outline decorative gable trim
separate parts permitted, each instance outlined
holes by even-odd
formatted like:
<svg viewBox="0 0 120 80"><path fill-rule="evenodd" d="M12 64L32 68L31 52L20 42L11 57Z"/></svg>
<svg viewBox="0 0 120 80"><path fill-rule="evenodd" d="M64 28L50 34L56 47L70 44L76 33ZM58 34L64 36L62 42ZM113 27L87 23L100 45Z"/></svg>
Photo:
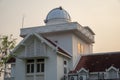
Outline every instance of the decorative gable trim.
<svg viewBox="0 0 120 80"><path fill-rule="evenodd" d="M28 35L16 46L12 52L13 53L15 53L20 47L21 46L25 46L24 42L31 36L29 35Z"/></svg>
<svg viewBox="0 0 120 80"><path fill-rule="evenodd" d="M108 72L112 69L116 71L117 72L120 70L118 69L113 66L112 66L110 67L107 69L106 68L106 72Z"/></svg>
<svg viewBox="0 0 120 80"><path fill-rule="evenodd" d="M56 48L45 39L38 35L39 34L33 33L33 35L34 35L44 43L45 43L50 47L56 50Z"/></svg>
<svg viewBox="0 0 120 80"><path fill-rule="evenodd" d="M87 73L90 72L84 68L81 68L78 72L79 74L82 70L83 71Z"/></svg>
<svg viewBox="0 0 120 80"><path fill-rule="evenodd" d="M37 34L36 33L32 33L28 35L15 47L15 49L11 52L14 53L22 46L25 46L24 42L29 39L30 36L34 36L38 38L40 40L45 43L50 47L54 49L57 49L55 47L43 38Z"/></svg>
<svg viewBox="0 0 120 80"><path fill-rule="evenodd" d="M106 70L106 77L109 79L119 78L119 69L118 69L113 66L112 66L107 69ZM111 73L111 70L114 70L115 72L112 71Z"/></svg>
<svg viewBox="0 0 120 80"><path fill-rule="evenodd" d="M17 50L22 47L25 47L25 56L26 54L26 44L27 40L31 39L30 38L35 36L37 39L41 41L41 43L44 43L54 50L56 51L56 53L60 54L69 58L73 57L70 55L71 54L67 52L59 46L50 40L35 33L32 33L28 35L15 47L15 48L12 52L13 54L16 53Z"/></svg>

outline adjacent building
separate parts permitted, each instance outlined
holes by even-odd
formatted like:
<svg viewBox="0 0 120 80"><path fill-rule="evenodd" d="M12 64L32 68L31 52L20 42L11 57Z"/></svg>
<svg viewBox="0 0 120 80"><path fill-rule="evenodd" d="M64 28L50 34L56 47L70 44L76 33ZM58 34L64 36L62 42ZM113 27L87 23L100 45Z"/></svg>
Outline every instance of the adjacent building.
<svg viewBox="0 0 120 80"><path fill-rule="evenodd" d="M110 52L106 53L101 53L86 55L82 56L74 70L72 70L69 74L69 79L72 80L70 79L75 78L74 80L76 79L78 80L82 80L80 79L85 80L120 80L120 63L119 65L120 57L120 52Z"/></svg>

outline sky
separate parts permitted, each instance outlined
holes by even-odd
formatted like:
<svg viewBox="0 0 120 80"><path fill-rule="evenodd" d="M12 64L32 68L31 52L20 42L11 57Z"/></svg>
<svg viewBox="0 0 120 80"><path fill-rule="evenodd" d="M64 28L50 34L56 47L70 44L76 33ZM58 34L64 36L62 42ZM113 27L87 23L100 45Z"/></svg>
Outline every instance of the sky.
<svg viewBox="0 0 120 80"><path fill-rule="evenodd" d="M70 14L73 23L77 21L80 24L84 26L89 26L95 33L95 42L93 45L93 52L96 53L105 52L109 52L120 51L120 0L0 0L0 35L8 35L13 34L14 37L17 38L17 43L19 43L20 42L22 38L20 38L20 30L22 27L22 19L24 15L24 24L23 28L38 26L43 26L44 24L45 26L44 21L49 11L53 9L54 8L61 6Z"/></svg>

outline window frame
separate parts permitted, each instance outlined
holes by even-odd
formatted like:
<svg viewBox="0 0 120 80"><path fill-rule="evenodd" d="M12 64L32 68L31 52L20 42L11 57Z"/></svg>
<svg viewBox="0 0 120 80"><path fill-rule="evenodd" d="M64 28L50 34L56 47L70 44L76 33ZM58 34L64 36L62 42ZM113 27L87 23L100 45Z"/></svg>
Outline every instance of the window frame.
<svg viewBox="0 0 120 80"><path fill-rule="evenodd" d="M35 60L34 59L30 59L26 61L26 73L29 74L34 73L34 69L31 69L35 67L34 66ZM29 65L29 70L28 68ZM33 61L30 61L31 60Z"/></svg>
<svg viewBox="0 0 120 80"><path fill-rule="evenodd" d="M83 43L82 45L80 41L78 41L77 44L77 53L79 54L83 54L84 52L84 48Z"/></svg>
<svg viewBox="0 0 120 80"><path fill-rule="evenodd" d="M26 60L26 74L43 73L45 72L45 59L41 59L41 60L43 60L43 61L37 61L40 60L40 59L28 59L28 60ZM30 61L30 60L33 60L33 61ZM39 71L37 71L38 69ZM40 65L38 66L38 65ZM38 68L38 67L40 67ZM42 68L44 68L42 69ZM43 66L43 67L42 67ZM44 69L44 70L43 69Z"/></svg>
<svg viewBox="0 0 120 80"><path fill-rule="evenodd" d="M43 73L45 70L44 70L45 69L45 62L44 59L41 59L42 61L38 61L39 59L36 60L36 73ZM42 70L42 65L44 65ZM37 65L39 65L39 69ZM37 70L39 70L38 72ZM42 71L43 70L43 71Z"/></svg>
<svg viewBox="0 0 120 80"><path fill-rule="evenodd" d="M63 61L64 69L63 67L64 73L65 74L69 73L68 72L68 64L67 60L65 60Z"/></svg>

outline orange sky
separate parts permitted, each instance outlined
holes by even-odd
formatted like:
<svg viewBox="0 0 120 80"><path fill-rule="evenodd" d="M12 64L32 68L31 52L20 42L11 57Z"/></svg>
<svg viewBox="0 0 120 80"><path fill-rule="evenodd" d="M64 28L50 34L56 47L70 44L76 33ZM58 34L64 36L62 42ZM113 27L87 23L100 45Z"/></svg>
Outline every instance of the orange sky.
<svg viewBox="0 0 120 80"><path fill-rule="evenodd" d="M95 37L94 52L107 52L116 51L120 51L120 10L120 0L0 0L0 34L13 34L18 40L18 42L22 39L19 37L20 29L22 25L22 17L24 14L25 18L24 23L24 27L29 27L40 26L44 25L44 24L43 20L45 19L47 14L51 9L61 6L69 13L72 19L72 21L76 21L80 23L81 25L88 26L96 33Z"/></svg>

